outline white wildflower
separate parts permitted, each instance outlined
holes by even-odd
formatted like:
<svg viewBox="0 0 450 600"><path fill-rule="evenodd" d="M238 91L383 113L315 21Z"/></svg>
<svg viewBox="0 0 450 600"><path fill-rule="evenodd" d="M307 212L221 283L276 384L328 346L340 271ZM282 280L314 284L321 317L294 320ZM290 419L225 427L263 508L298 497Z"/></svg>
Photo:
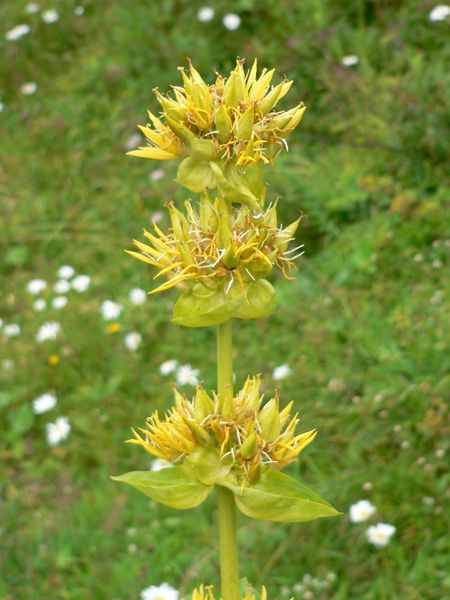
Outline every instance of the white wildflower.
<svg viewBox="0 0 450 600"><path fill-rule="evenodd" d="M343 56L341 60L341 64L346 67L350 67L355 66L359 63L359 59L357 55L351 54L352 55L347 55Z"/></svg>
<svg viewBox="0 0 450 600"><path fill-rule="evenodd" d="M27 4L25 8L25 13L28 14L34 14L38 12L39 10L39 5L36 3L32 2L28 4Z"/></svg>
<svg viewBox="0 0 450 600"><path fill-rule="evenodd" d="M60 309L66 306L68 301L68 300L66 296L56 296L52 301L52 307L56 309Z"/></svg>
<svg viewBox="0 0 450 600"><path fill-rule="evenodd" d="M71 285L74 290L81 293L82 292L86 291L89 287L91 282L91 278L87 275L78 275L72 280Z"/></svg>
<svg viewBox="0 0 450 600"><path fill-rule="evenodd" d="M450 15L450 5L437 5L430 11L429 16L429 20L433 22L443 21L447 19Z"/></svg>
<svg viewBox="0 0 450 600"><path fill-rule="evenodd" d="M48 24L52 24L58 21L59 19L59 13L54 9L48 9L42 13L42 18L44 22Z"/></svg>
<svg viewBox="0 0 450 600"><path fill-rule="evenodd" d="M215 12L213 8L209 7L202 7L198 12L197 16L199 21L202 22L210 22L214 17Z"/></svg>
<svg viewBox="0 0 450 600"><path fill-rule="evenodd" d="M150 468L151 472L156 472L173 466L174 465L170 462L166 460L160 458L156 458L156 459L152 461Z"/></svg>
<svg viewBox="0 0 450 600"><path fill-rule="evenodd" d="M105 300L100 307L100 312L102 316L105 320L112 320L118 318L120 315L122 310L122 306L118 303L111 300Z"/></svg>
<svg viewBox="0 0 450 600"><path fill-rule="evenodd" d="M179 592L166 583L162 583L161 585L157 586L151 586L143 590L140 595L140 600L178 600L179 596Z"/></svg>
<svg viewBox="0 0 450 600"><path fill-rule="evenodd" d="M272 375L273 379L277 381L284 379L291 373L291 370L288 364L284 364L275 368Z"/></svg>
<svg viewBox="0 0 450 600"><path fill-rule="evenodd" d="M164 215L163 211L157 210L159 211L156 211L150 215L150 222L153 223L157 223L161 221L163 219Z"/></svg>
<svg viewBox="0 0 450 600"><path fill-rule="evenodd" d="M376 507L367 500L361 500L350 506L349 513L349 517L352 523L360 523L365 521L369 519L376 511Z"/></svg>
<svg viewBox="0 0 450 600"><path fill-rule="evenodd" d="M31 29L29 25L27 24L20 24L15 27L9 31L5 34L5 39L9 41L16 41L20 39L29 33Z"/></svg>
<svg viewBox="0 0 450 600"><path fill-rule="evenodd" d="M10 359L4 359L1 364L1 366L4 371L8 371L12 370L14 366L14 362Z"/></svg>
<svg viewBox="0 0 450 600"><path fill-rule="evenodd" d="M149 176L151 181L158 181L164 178L165 174L165 172L164 170L160 168L161 169L156 169L151 172Z"/></svg>
<svg viewBox="0 0 450 600"><path fill-rule="evenodd" d="M143 142L143 138L141 134L137 132L136 132L129 136L125 142L124 146L125 150L126 150L130 151L136 149L137 146L142 145Z"/></svg>
<svg viewBox="0 0 450 600"><path fill-rule="evenodd" d="M71 287L71 283L65 280L66 279L62 279L57 281L53 287L53 290L58 294L65 294L70 291Z"/></svg>
<svg viewBox="0 0 450 600"><path fill-rule="evenodd" d="M80 5L75 7L74 12L75 16L81 16L84 14L85 10L86 9L82 6Z"/></svg>
<svg viewBox="0 0 450 600"><path fill-rule="evenodd" d="M19 325L15 323L10 323L12 324L5 324L3 331L4 336L9 338L11 337L15 337L19 335L21 331L20 325Z"/></svg>
<svg viewBox="0 0 450 600"><path fill-rule="evenodd" d="M132 333L129 333L125 336L124 343L126 347L129 351L136 351L142 341L142 337L139 333L135 332L130 332Z"/></svg>
<svg viewBox="0 0 450 600"><path fill-rule="evenodd" d="M379 523L375 525L368 528L366 532L366 535L368 542L378 547L385 547L389 542L391 538L394 534L396 530L395 526L388 524L383 523Z"/></svg>
<svg viewBox="0 0 450 600"><path fill-rule="evenodd" d="M44 393L33 400L32 404L34 413L39 415L49 411L54 408L57 402L57 399L55 395L50 393Z"/></svg>
<svg viewBox="0 0 450 600"><path fill-rule="evenodd" d="M27 285L27 289L30 294L35 295L36 295L42 292L47 286L47 284L45 280L41 279L34 279L30 281L29 281Z"/></svg>
<svg viewBox="0 0 450 600"><path fill-rule="evenodd" d="M240 16L234 13L230 13L226 15L225 15L222 22L225 28L230 31L234 31L238 29L239 28L241 24L241 20Z"/></svg>
<svg viewBox="0 0 450 600"><path fill-rule="evenodd" d="M31 95L35 93L37 89L37 84L34 82L27 82L23 84L22 84L20 88L20 92L24 95Z"/></svg>
<svg viewBox="0 0 450 600"><path fill-rule="evenodd" d="M191 365L187 364L179 366L176 372L176 380L179 385L190 385L194 386L198 384L198 376L199 372L197 369L193 369Z"/></svg>
<svg viewBox="0 0 450 600"><path fill-rule="evenodd" d="M145 302L147 298L147 293L143 290L139 288L134 288L130 291L129 295L129 299L132 304L136 306L145 303Z"/></svg>
<svg viewBox="0 0 450 600"><path fill-rule="evenodd" d="M47 435L47 439L48 443L52 446L56 446L67 438L70 432L71 427L69 421L67 417L58 417L54 423L48 423L46 426Z"/></svg>
<svg viewBox="0 0 450 600"><path fill-rule="evenodd" d="M39 329L36 335L36 341L40 343L50 340L54 340L57 338L60 331L60 324L56 322L44 322Z"/></svg>
<svg viewBox="0 0 450 600"><path fill-rule="evenodd" d="M72 266L68 265L63 265L58 269L57 274L60 279L65 280L69 279L74 276L75 272L75 270Z"/></svg>
<svg viewBox="0 0 450 600"><path fill-rule="evenodd" d="M3 111L5 106L3 102L1 100L0 103L0 112L2 112Z"/></svg>
<svg viewBox="0 0 450 600"><path fill-rule="evenodd" d="M44 299L40 298L36 300L35 300L32 306L33 306L33 308L36 312L40 312L44 310L47 306L47 302Z"/></svg>
<svg viewBox="0 0 450 600"><path fill-rule="evenodd" d="M159 370L160 374L164 376L166 376L172 373L176 370L178 363L175 359L171 359L166 361L165 361L160 365Z"/></svg>

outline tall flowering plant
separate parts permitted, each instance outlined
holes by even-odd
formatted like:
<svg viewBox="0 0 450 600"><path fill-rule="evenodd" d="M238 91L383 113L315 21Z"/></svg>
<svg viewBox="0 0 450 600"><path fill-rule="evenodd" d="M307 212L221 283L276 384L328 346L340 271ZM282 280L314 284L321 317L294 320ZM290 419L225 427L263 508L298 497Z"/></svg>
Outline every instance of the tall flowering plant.
<svg viewBox="0 0 450 600"><path fill-rule="evenodd" d="M168 203L171 228L164 232L154 223L152 232L144 231L145 242L135 240L131 255L156 269L157 287L149 293L159 293L174 288L179 294L173 310L172 322L188 327L217 327L217 390L210 393L199 384L191 400L174 389L174 406L162 417L156 410L128 442L142 447L151 455L171 462L174 466L155 472L135 471L113 478L135 488L151 498L175 509L185 510L199 506L214 490L218 507L221 577L221 596L222 600L253 599L256 592L250 589L240 594L236 535L236 508L248 516L259 520L300 522L339 514L334 508L309 488L282 472L316 436L316 430L297 433L298 413L292 414L293 401L282 407L277 393L265 403L260 392L260 376L249 376L240 391L233 391L232 342L232 319L257 319L269 316L276 309L276 292L267 278L277 268L288 280L300 247L290 247L301 219L284 228L278 223L277 200L267 201L263 165L272 164L280 152L288 148L286 138L301 120L306 107L301 103L287 111L276 110L277 104L291 88L292 80L270 85L275 71L264 69L258 73L257 62L246 72L240 59L227 78L220 75L209 86L191 64L187 70L180 68L183 85L173 86L171 94L155 93L162 110L159 117L149 112L149 125L139 127L149 144L129 153L142 158L178 161L177 182L200 197L197 202L186 201L183 211ZM201 587L192 594L195 600L213 600L213 589ZM264 587L260 597L267 596Z"/></svg>

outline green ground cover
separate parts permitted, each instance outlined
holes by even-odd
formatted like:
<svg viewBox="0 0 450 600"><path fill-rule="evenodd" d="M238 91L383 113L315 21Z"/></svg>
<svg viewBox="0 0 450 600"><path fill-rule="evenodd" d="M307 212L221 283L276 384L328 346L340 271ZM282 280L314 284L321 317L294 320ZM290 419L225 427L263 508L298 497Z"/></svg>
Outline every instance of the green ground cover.
<svg viewBox="0 0 450 600"><path fill-rule="evenodd" d="M1 196L0 401L1 599L135 600L143 588L166 581L185 594L201 582L218 584L215 502L183 514L157 505L109 480L109 475L149 467L151 459L136 447L123 445L131 425L141 425L152 410L169 405L174 376L161 377L158 366L169 358L194 367L208 388L215 386L214 331L188 330L169 324L173 296L153 297L137 307L128 299L131 288L152 289L151 271L122 252L168 201L182 202L183 194L174 182L175 166L124 157L137 123L146 123L146 107L157 109L150 89L167 90L188 55L206 78L233 68L235 56L254 58L295 80L289 103L303 99L308 107L304 120L290 141L290 148L270 174L270 192L282 195L282 214L287 223L304 214L298 238L306 246L295 282L277 281L280 308L272 318L258 322L238 322L235 328L235 362L238 385L248 373L262 372L267 395L279 384L283 401L294 399L305 430L318 426L319 435L292 470L345 514L337 519L294 525L268 524L239 519L242 571L254 585L266 584L272 598L441 600L450 597L450 543L444 514L449 501L450 293L450 234L448 169L448 22L428 19L434 3L249 0L214 2L215 18L206 24L196 19L201 2L85 0L83 15L74 15L75 1L63 0L26 15L24 1L4 0L0 5ZM86 292L69 291L67 307L52 308L58 268L67 263L92 279ZM395 526L397 531L386 548L373 548L366 539L367 526L381 521ZM46 439L46 424L66 415L72 427L68 438L52 448ZM378 510L368 522L355 524L348 519L348 506L366 497ZM59 399L50 413L35 415L31 401L49 391ZM114 326L99 314L100 304L110 298L124 307ZM58 338L39 343L35 335L44 322L60 323ZM227 12L240 14L240 29L228 32L220 21ZM22 22L31 26L31 32L15 42L4 35ZM36 297L27 291L28 282L38 277L47 281L47 288ZM128 333L139 332L143 342L132 352L124 344ZM292 373L280 382L272 380L273 369L284 363ZM50 25L42 20L42 10L56 8L60 18ZM349 53L358 56L358 64L347 68L341 61ZM32 95L21 93L22 84L36 82ZM45 298L48 308L37 312L32 303ZM8 337L10 324L20 325L20 334Z"/></svg>

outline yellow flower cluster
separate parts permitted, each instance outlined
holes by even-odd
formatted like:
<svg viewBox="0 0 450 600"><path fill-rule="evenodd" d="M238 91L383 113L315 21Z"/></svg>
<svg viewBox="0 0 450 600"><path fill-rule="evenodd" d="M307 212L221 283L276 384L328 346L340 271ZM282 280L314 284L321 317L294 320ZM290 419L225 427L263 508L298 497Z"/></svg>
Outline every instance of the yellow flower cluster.
<svg viewBox="0 0 450 600"><path fill-rule="evenodd" d="M300 219L285 228L279 227L277 223L276 204L260 214L254 214L248 207L242 206L232 214L225 200L217 198L212 203L204 195L201 199L199 211L195 210L190 201L185 202L186 216L171 204L168 206L172 227L167 235L154 223L155 235L145 230L144 235L151 245L133 240L139 252L127 251L130 255L157 268L158 272L154 279L164 276L168 279L150 293L156 293L177 286L180 291L187 290L190 284L197 282L224 285L227 293L234 284L239 285L241 292L246 295L245 285L267 276L275 266L279 268L284 276L289 279L288 272L294 267L295 253L300 250L300 246L288 251L288 245L292 239L298 226Z"/></svg>
<svg viewBox="0 0 450 600"><path fill-rule="evenodd" d="M156 89L155 93L163 112L160 118L149 112L151 124L139 127L150 144L129 153L134 156L160 160L164 160L190 155L200 160L220 160L226 163L231 161L240 166L251 166L259 162L268 163L285 147L285 138L299 123L306 107L301 103L289 111L276 111L275 107L290 89L293 81L286 80L275 86L270 87L275 70L264 69L258 76L256 59L249 71L245 72L242 60L237 60L235 68L227 79L218 74L214 84L208 85L191 63L188 70L180 68L184 86L173 86L173 96L163 95Z"/></svg>
<svg viewBox="0 0 450 600"><path fill-rule="evenodd" d="M268 467L279 471L295 460L299 454L315 437L316 429L300 434L294 433L299 422L298 413L290 417L293 401L280 411L278 394L264 404L260 391L260 377L248 377L243 387L234 398L230 396L221 401L215 394L211 396L199 385L191 402L175 389L175 405L162 420L156 410L148 420L145 428L140 428L140 433L133 430L134 438L127 441L141 446L152 455L171 462L181 463L186 460L197 468L204 466L207 460L210 469L213 453L217 459L217 477L232 475L240 483L253 483L259 479L261 468Z"/></svg>

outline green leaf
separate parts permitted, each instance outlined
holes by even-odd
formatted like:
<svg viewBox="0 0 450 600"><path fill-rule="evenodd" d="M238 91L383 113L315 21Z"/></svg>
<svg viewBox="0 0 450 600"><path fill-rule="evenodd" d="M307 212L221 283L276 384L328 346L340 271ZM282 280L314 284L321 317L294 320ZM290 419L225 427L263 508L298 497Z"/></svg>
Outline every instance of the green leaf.
<svg viewBox="0 0 450 600"><path fill-rule="evenodd" d="M310 489L287 475L271 470L264 472L257 484L246 486L242 494L240 486L231 483L227 478L220 483L232 490L236 497L236 504L241 511L248 516L260 520L287 522L298 522L312 520L323 517L336 516L340 514L331 505Z"/></svg>
<svg viewBox="0 0 450 600"><path fill-rule="evenodd" d="M216 187L216 178L214 173L210 166L210 163L205 161L200 162L191 157L186 157L180 164L177 173L177 182L188 189L193 192L203 192L206 188L213 189Z"/></svg>
<svg viewBox="0 0 450 600"><path fill-rule="evenodd" d="M156 501L176 509L183 510L193 508L199 505L207 498L210 493L212 488L192 479L186 475L180 467L175 466L155 472L147 471L134 471L116 477L112 477L113 480L125 483L137 489L147 496Z"/></svg>
<svg viewBox="0 0 450 600"><path fill-rule="evenodd" d="M173 311L172 322L181 325L188 327L202 327L221 324L229 319L244 300L242 294L238 296L226 295L222 287L220 288L210 289L201 284L197 284L192 291L181 294L176 303Z"/></svg>
<svg viewBox="0 0 450 600"><path fill-rule="evenodd" d="M246 289L248 300L244 300L233 315L233 317L241 319L254 319L266 317L273 313L276 307L275 289L273 287L267 280L262 279L248 285Z"/></svg>
<svg viewBox="0 0 450 600"><path fill-rule="evenodd" d="M218 452L211 448L207 448L199 446L186 457L181 468L188 476L197 480L208 486L213 485L227 476L231 469L231 464L225 464L220 459Z"/></svg>

